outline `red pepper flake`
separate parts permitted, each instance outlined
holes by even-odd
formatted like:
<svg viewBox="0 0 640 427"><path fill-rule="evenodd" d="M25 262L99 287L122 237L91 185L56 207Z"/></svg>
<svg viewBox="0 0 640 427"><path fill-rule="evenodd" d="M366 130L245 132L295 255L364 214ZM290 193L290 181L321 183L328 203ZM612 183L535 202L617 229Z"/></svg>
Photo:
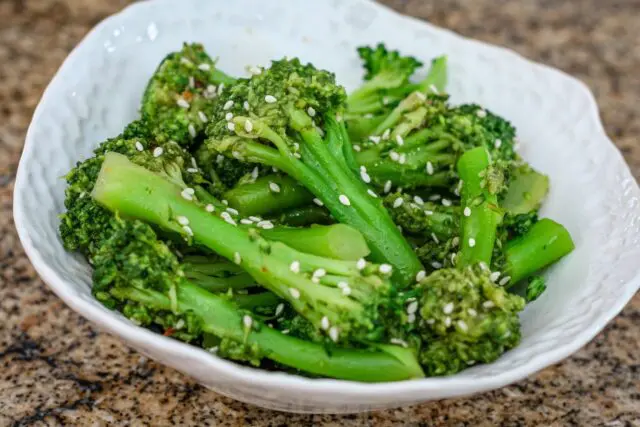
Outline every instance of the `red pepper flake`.
<svg viewBox="0 0 640 427"><path fill-rule="evenodd" d="M193 94L189 90L185 90L182 94L182 98L189 102L193 99Z"/></svg>
<svg viewBox="0 0 640 427"><path fill-rule="evenodd" d="M175 329L171 327L170 327L168 328L167 328L163 334L163 335L168 337L172 335L175 331Z"/></svg>

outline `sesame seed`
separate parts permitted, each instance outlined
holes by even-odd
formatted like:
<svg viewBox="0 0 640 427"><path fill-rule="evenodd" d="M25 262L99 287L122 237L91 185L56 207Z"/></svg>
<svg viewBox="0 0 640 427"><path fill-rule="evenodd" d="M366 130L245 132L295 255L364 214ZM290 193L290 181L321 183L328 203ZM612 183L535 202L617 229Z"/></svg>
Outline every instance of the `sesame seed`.
<svg viewBox="0 0 640 427"><path fill-rule="evenodd" d="M253 221L249 220L251 219L246 218L242 218L240 221L240 223L245 225L249 225L253 224Z"/></svg>
<svg viewBox="0 0 640 427"><path fill-rule="evenodd" d="M416 96L422 101L425 101L427 98L425 94L421 92L415 92Z"/></svg>
<svg viewBox="0 0 640 427"><path fill-rule="evenodd" d="M439 242L439 240L435 234L435 233L432 232L431 235L432 238L437 245Z"/></svg>
<svg viewBox="0 0 640 427"><path fill-rule="evenodd" d="M228 121L232 120L234 116L233 113L229 112L225 114L225 119Z"/></svg>
<svg viewBox="0 0 640 427"><path fill-rule="evenodd" d="M383 189L384 193L389 193L391 189L392 184L393 183L389 180L385 182L384 187Z"/></svg>
<svg viewBox="0 0 640 427"><path fill-rule="evenodd" d="M262 73L262 69L261 68L256 66L253 66L249 68L249 72L254 75L258 75Z"/></svg>
<svg viewBox="0 0 640 427"><path fill-rule="evenodd" d="M233 259L235 264L239 264L243 261L242 260L241 256L239 252L235 252L234 255Z"/></svg>
<svg viewBox="0 0 640 427"><path fill-rule="evenodd" d="M382 139L384 140L388 140L390 135L390 129L386 129L382 135Z"/></svg>
<svg viewBox="0 0 640 427"><path fill-rule="evenodd" d="M410 323L414 323L416 319L416 314L414 313L412 313L407 315L407 322Z"/></svg>
<svg viewBox="0 0 640 427"><path fill-rule="evenodd" d="M185 225L182 227L186 234L190 235L188 236L193 236L193 232L191 228L187 225Z"/></svg>
<svg viewBox="0 0 640 427"><path fill-rule="evenodd" d="M413 314L417 312L418 308L418 301L414 301L410 303L409 303L406 309L408 315L409 314Z"/></svg>
<svg viewBox="0 0 640 427"><path fill-rule="evenodd" d="M415 203L419 205L423 205L424 204L424 200L419 196L414 196L413 200L414 200Z"/></svg>
<svg viewBox="0 0 640 427"><path fill-rule="evenodd" d="M339 199L340 203L346 206L350 206L351 204L349 199L346 195L342 194L339 197Z"/></svg>
<svg viewBox="0 0 640 427"><path fill-rule="evenodd" d="M217 89L215 85L211 85L211 84L207 86L206 91L210 93L214 93L217 92Z"/></svg>
<svg viewBox="0 0 640 427"><path fill-rule="evenodd" d="M451 319L450 317L446 317L444 321L446 327L452 326L451 325Z"/></svg>
<svg viewBox="0 0 640 427"><path fill-rule="evenodd" d="M434 171L434 169L433 165L429 160L426 164L426 171L428 175L433 175Z"/></svg>
<svg viewBox="0 0 640 427"><path fill-rule="evenodd" d="M318 198L314 198L313 201L316 205L320 206L324 206L323 202L319 199Z"/></svg>
<svg viewBox="0 0 640 427"><path fill-rule="evenodd" d="M180 62L186 65L193 65L193 64L188 58L182 57L180 58Z"/></svg>
<svg viewBox="0 0 640 427"><path fill-rule="evenodd" d="M224 111L228 110L232 108L234 104L234 102L233 100L229 100L224 104L223 109Z"/></svg>
<svg viewBox="0 0 640 427"><path fill-rule="evenodd" d="M288 329L283 329L281 332L286 335L287 334L289 334L290 330Z"/></svg>
<svg viewBox="0 0 640 427"><path fill-rule="evenodd" d="M451 264L455 266L456 265L457 253L453 252L455 253L451 253L450 256Z"/></svg>
<svg viewBox="0 0 640 427"><path fill-rule="evenodd" d="M468 207L465 207L463 211L463 215L466 217L469 217L471 215L471 211L470 207L466 206Z"/></svg>
<svg viewBox="0 0 640 427"><path fill-rule="evenodd" d="M353 145L353 147L354 151L359 152L361 151L361 149L360 145Z"/></svg>
<svg viewBox="0 0 640 427"><path fill-rule="evenodd" d="M440 93L439 92L437 88L434 84L431 84L429 87L432 92L436 94Z"/></svg>
<svg viewBox="0 0 640 427"><path fill-rule="evenodd" d="M140 152L144 150L144 146L139 142L141 141L136 141L135 144L135 149L136 147L137 151L141 151Z"/></svg>
<svg viewBox="0 0 640 427"><path fill-rule="evenodd" d="M408 345L404 340L397 338L391 338L390 341L390 343L395 345L399 345L406 348L408 347Z"/></svg>
<svg viewBox="0 0 640 427"><path fill-rule="evenodd" d="M377 196L375 192L373 190L369 189L368 188L367 192L369 195L375 198L377 198Z"/></svg>
<svg viewBox="0 0 640 427"><path fill-rule="evenodd" d="M215 207L211 204L207 204L205 207L206 212L210 212L210 213L215 211Z"/></svg>
<svg viewBox="0 0 640 427"><path fill-rule="evenodd" d="M195 81L194 77L190 76L189 77L189 87L191 88L195 88Z"/></svg>
<svg viewBox="0 0 640 427"><path fill-rule="evenodd" d="M441 197L441 195L437 194L433 194L435 195L431 195L429 198L430 201L436 201L440 199Z"/></svg>
<svg viewBox="0 0 640 427"><path fill-rule="evenodd" d="M424 270L420 270L416 275L416 281L419 282L423 280L426 276L426 271Z"/></svg>
<svg viewBox="0 0 640 427"><path fill-rule="evenodd" d="M176 322L175 327L175 328L179 330L183 328L185 325L185 321L183 319L180 319Z"/></svg>
<svg viewBox="0 0 640 427"><path fill-rule="evenodd" d="M457 323L459 328L464 332L467 332L468 330L468 325L463 320L459 320Z"/></svg>
<svg viewBox="0 0 640 427"><path fill-rule="evenodd" d="M339 337L339 331L337 327L335 326L334 326L329 329L329 335L331 339L335 342L337 342Z"/></svg>
<svg viewBox="0 0 640 427"><path fill-rule="evenodd" d="M343 118L341 114L336 114L336 121L340 123L341 121L342 123Z"/></svg>
<svg viewBox="0 0 640 427"><path fill-rule="evenodd" d="M163 153L163 148L161 147L156 147L153 151L153 155L154 157L158 157L162 155Z"/></svg>
<svg viewBox="0 0 640 427"><path fill-rule="evenodd" d="M239 213L239 211L231 207L227 207L226 210L227 211L231 214L234 215L238 215Z"/></svg>
<svg viewBox="0 0 640 427"><path fill-rule="evenodd" d="M281 304L278 304L275 310L275 316L279 316L283 312L284 308L284 303L279 303Z"/></svg>
<svg viewBox="0 0 640 427"><path fill-rule="evenodd" d="M425 215L429 216L433 215L434 212L430 210L426 210L424 211Z"/></svg>
<svg viewBox="0 0 640 427"><path fill-rule="evenodd" d="M453 247L457 247L459 243L459 236L458 238L457 236L452 239L452 245Z"/></svg>
<svg viewBox="0 0 640 427"><path fill-rule="evenodd" d="M185 100L181 98L177 100L177 104L179 107L187 109L190 108L190 103Z"/></svg>
<svg viewBox="0 0 640 427"><path fill-rule="evenodd" d="M255 222L258 222L262 220L260 217L256 216L249 216L248 218Z"/></svg>
<svg viewBox="0 0 640 427"><path fill-rule="evenodd" d="M443 307L443 313L448 315L452 313L454 309L454 304L451 302L446 304Z"/></svg>
<svg viewBox="0 0 640 427"><path fill-rule="evenodd" d="M298 299L300 298L300 292L298 289L294 288L289 288L289 292L292 297L297 300Z"/></svg>
<svg viewBox="0 0 640 427"><path fill-rule="evenodd" d="M180 225L189 225L189 219L185 216L179 216L175 218Z"/></svg>
<svg viewBox="0 0 640 427"><path fill-rule="evenodd" d="M252 132L253 128L253 124L250 120L246 120L244 124L245 131L249 133Z"/></svg>
<svg viewBox="0 0 640 427"><path fill-rule="evenodd" d="M380 273L385 274L390 274L392 271L392 266L388 264L381 264L379 267L379 269Z"/></svg>
<svg viewBox="0 0 640 427"><path fill-rule="evenodd" d="M399 160L400 156L397 152L392 151L389 153L390 159L397 162Z"/></svg>
<svg viewBox="0 0 640 427"><path fill-rule="evenodd" d="M375 144L378 144L380 141L380 136L371 136L370 135L369 140Z"/></svg>
<svg viewBox="0 0 640 427"><path fill-rule="evenodd" d="M511 277L509 276L505 276L499 281L499 285L502 286L506 286L504 285L508 284L511 279Z"/></svg>
<svg viewBox="0 0 640 427"><path fill-rule="evenodd" d="M277 193L278 193L281 191L280 186L276 183L271 181L270 183L269 181L269 187L270 191Z"/></svg>
<svg viewBox="0 0 640 427"><path fill-rule="evenodd" d="M194 138L197 136L197 133L195 128L193 124L190 123L188 126L188 131L191 137Z"/></svg>
<svg viewBox="0 0 640 427"><path fill-rule="evenodd" d="M228 212L225 211L220 214L221 218L227 222L228 223L235 226L237 223L235 221Z"/></svg>
<svg viewBox="0 0 640 427"><path fill-rule="evenodd" d="M218 165L222 164L222 163L224 160L224 156L220 154L218 154L216 158L216 161Z"/></svg>
<svg viewBox="0 0 640 427"><path fill-rule="evenodd" d="M467 311L469 315L469 316L474 317L478 316L477 315L477 311L475 309L471 308L470 307Z"/></svg>
<svg viewBox="0 0 640 427"><path fill-rule="evenodd" d="M491 308L495 306L494 302L490 300L487 300L482 304L485 309L487 309Z"/></svg>
<svg viewBox="0 0 640 427"><path fill-rule="evenodd" d="M442 263L435 261L431 263L431 266L435 269L439 269L443 267Z"/></svg>
<svg viewBox="0 0 640 427"><path fill-rule="evenodd" d="M190 173L197 173L198 171L198 169L196 168L190 168L192 167L186 169L186 171Z"/></svg>
<svg viewBox="0 0 640 427"><path fill-rule="evenodd" d="M476 113L479 118L485 118L487 115L486 111L482 109L481 109L476 112Z"/></svg>
<svg viewBox="0 0 640 427"><path fill-rule="evenodd" d="M258 227L266 230L267 229L272 229L274 228L274 224L270 221L266 220L264 220L257 223L257 225Z"/></svg>
<svg viewBox="0 0 640 427"><path fill-rule="evenodd" d="M274 96L270 95L266 95L264 98L265 102L269 104L271 104L277 102L277 100Z"/></svg>
<svg viewBox="0 0 640 427"><path fill-rule="evenodd" d="M308 115L311 117L315 117L316 113L315 109L313 107L309 106L307 110Z"/></svg>
<svg viewBox="0 0 640 427"><path fill-rule="evenodd" d="M342 282L338 282L337 285L338 288L343 289L347 287L349 287L348 283L344 281L340 281Z"/></svg>
<svg viewBox="0 0 640 427"><path fill-rule="evenodd" d="M487 265L484 261L482 261L478 263L479 267L484 271L489 271L489 269Z"/></svg>
<svg viewBox="0 0 640 427"><path fill-rule="evenodd" d="M401 164L405 164L406 162L406 154L402 153L402 155L401 153L398 159L398 162Z"/></svg>
<svg viewBox="0 0 640 427"><path fill-rule="evenodd" d="M429 319L427 319L426 323L430 325L433 325L435 323L435 319L431 318Z"/></svg>
<svg viewBox="0 0 640 427"><path fill-rule="evenodd" d="M445 198L442 199L442 204L443 206L448 207L452 205L452 202L449 200Z"/></svg>
<svg viewBox="0 0 640 427"><path fill-rule="evenodd" d="M227 124L227 128L231 131L235 131L235 124L232 122L228 122Z"/></svg>
<svg viewBox="0 0 640 427"><path fill-rule="evenodd" d="M330 324L329 320L327 316L323 316L321 320L321 327L323 330L327 330L330 328Z"/></svg>
<svg viewBox="0 0 640 427"><path fill-rule="evenodd" d="M210 347L207 351L213 354L216 354L218 352L219 348L218 346L212 346L214 347Z"/></svg>
<svg viewBox="0 0 640 427"><path fill-rule="evenodd" d="M297 261L293 261L290 265L290 271L292 271L294 273L299 273L300 271L300 262L296 260Z"/></svg>
<svg viewBox="0 0 640 427"><path fill-rule="evenodd" d="M358 270L363 270L366 266L366 261L364 258L360 258L356 263L356 266Z"/></svg>
<svg viewBox="0 0 640 427"><path fill-rule="evenodd" d="M203 71L209 71L211 68L210 64L206 63L202 63L198 65L198 69L202 70Z"/></svg>
<svg viewBox="0 0 640 427"><path fill-rule="evenodd" d="M228 200L224 199L221 201L225 206L228 206Z"/></svg>
<svg viewBox="0 0 640 427"><path fill-rule="evenodd" d="M386 96L384 97L383 98L383 105L387 105L391 102L391 98L387 96Z"/></svg>
<svg viewBox="0 0 640 427"><path fill-rule="evenodd" d="M220 95L223 91L225 86L224 83L221 83L217 88L217 94Z"/></svg>
<svg viewBox="0 0 640 427"><path fill-rule="evenodd" d="M395 199L393 203L393 208L398 208L404 203L404 199L400 197L399 197Z"/></svg>
<svg viewBox="0 0 640 427"><path fill-rule="evenodd" d="M360 173L361 178L365 183L369 183L371 182L371 178L370 177L366 171L367 170L361 170Z"/></svg>
<svg viewBox="0 0 640 427"><path fill-rule="evenodd" d="M476 242L474 238L469 238L468 243L469 247L474 247L476 244Z"/></svg>
<svg viewBox="0 0 640 427"><path fill-rule="evenodd" d="M244 101L243 104L243 106L244 110L248 111L250 109L250 105L249 105L248 101Z"/></svg>
<svg viewBox="0 0 640 427"><path fill-rule="evenodd" d="M185 189L181 192L181 196L185 199L190 201L193 200L193 194L192 194L187 191L189 189Z"/></svg>
<svg viewBox="0 0 640 427"><path fill-rule="evenodd" d="M398 134L397 136L396 134L396 141L399 146L402 146L404 144L404 140L402 136Z"/></svg>
<svg viewBox="0 0 640 427"><path fill-rule="evenodd" d="M501 139L496 139L494 143L495 148L498 149L501 147L502 143Z"/></svg>
<svg viewBox="0 0 640 427"><path fill-rule="evenodd" d="M318 269L314 271L312 276L315 278L319 278L317 279L324 277L326 274L326 270L321 268Z"/></svg>
<svg viewBox="0 0 640 427"><path fill-rule="evenodd" d="M492 272L490 275L490 279L492 282L496 282L499 278L501 274L501 272L497 271L496 272Z"/></svg>
<svg viewBox="0 0 640 427"><path fill-rule="evenodd" d="M252 179L255 180L257 179L259 174L259 170L257 166L252 170L251 175Z"/></svg>
<svg viewBox="0 0 640 427"><path fill-rule="evenodd" d="M244 315L243 320L244 327L248 329L249 328L251 328L253 321L252 317L248 315Z"/></svg>

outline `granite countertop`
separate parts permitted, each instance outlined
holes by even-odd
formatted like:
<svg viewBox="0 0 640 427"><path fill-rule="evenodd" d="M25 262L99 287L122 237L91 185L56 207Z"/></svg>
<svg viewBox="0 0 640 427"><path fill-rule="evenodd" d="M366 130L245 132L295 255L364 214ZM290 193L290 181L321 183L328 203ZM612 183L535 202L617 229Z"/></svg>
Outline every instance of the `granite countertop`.
<svg viewBox="0 0 640 427"><path fill-rule="evenodd" d="M0 0L0 211L0 425L208 425L384 425L474 426L483 425L530 426L640 426L640 293L595 340L569 359L512 386L474 397L428 403L418 406L374 413L344 416L291 415L264 410L228 399L204 388L179 373L147 359L124 346L121 341L100 331L65 306L39 279L24 254L15 231L11 214L13 181L27 126L41 93L63 59L89 29L106 16L122 8L127 1L73 0ZM385 0L391 7L475 38L507 46L531 58L565 70L586 82L596 94L607 130L622 151L637 178L640 174L640 24L640 0L502 0Z"/></svg>

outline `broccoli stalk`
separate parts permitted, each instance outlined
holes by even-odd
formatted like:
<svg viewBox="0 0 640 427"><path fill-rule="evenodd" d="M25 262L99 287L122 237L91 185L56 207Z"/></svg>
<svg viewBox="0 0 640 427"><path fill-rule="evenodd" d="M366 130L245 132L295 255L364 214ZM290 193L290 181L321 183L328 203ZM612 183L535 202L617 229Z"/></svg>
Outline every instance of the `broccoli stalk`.
<svg viewBox="0 0 640 427"><path fill-rule="evenodd" d="M395 322L393 316L380 316L381 308L387 304L392 287L388 279L392 267L388 265L370 265L362 259L356 262L330 259L300 252L282 243L269 241L261 236L257 229L243 229L207 211L203 205L193 200L183 189L164 177L132 163L124 156L114 153L107 153L91 196L104 207L125 217L136 218L182 235L238 264L260 284L291 304L294 309L305 317L317 328L327 334L332 341L347 340L365 341L379 337L385 331L385 322Z"/></svg>
<svg viewBox="0 0 640 427"><path fill-rule="evenodd" d="M268 70L229 87L225 98L219 101L216 120L207 130L209 138L200 152L201 163L210 162L219 153L251 163L258 163L274 167L286 173L308 189L330 212L337 221L352 226L364 235L374 261L392 264L394 276L400 284L407 285L421 267L416 256L393 222L381 203L353 171L356 166L351 147L343 122L338 118L345 99L343 87L337 86L333 75L309 65L304 66L297 60L274 61Z"/></svg>
<svg viewBox="0 0 640 427"><path fill-rule="evenodd" d="M297 208L289 209L274 217L275 221L281 224L296 227L311 225L315 224L322 225L332 224L333 220L328 211L323 207L315 205L308 205Z"/></svg>
<svg viewBox="0 0 640 427"><path fill-rule="evenodd" d="M277 175L271 175L258 178L253 182L238 185L225 193L223 197L226 199L231 207L239 211L243 216L262 215L273 215L292 208L296 208L311 203L313 196L302 186L298 184L291 178L287 176Z"/></svg>

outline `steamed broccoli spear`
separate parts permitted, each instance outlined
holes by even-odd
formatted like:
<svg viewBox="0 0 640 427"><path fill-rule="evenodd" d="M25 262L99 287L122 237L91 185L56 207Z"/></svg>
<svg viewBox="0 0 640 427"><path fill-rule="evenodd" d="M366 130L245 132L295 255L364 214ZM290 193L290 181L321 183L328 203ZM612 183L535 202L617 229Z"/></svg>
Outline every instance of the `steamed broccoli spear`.
<svg viewBox="0 0 640 427"><path fill-rule="evenodd" d="M205 127L210 118L208 113L221 85L232 84L236 80L217 69L215 61L208 56L201 44L185 44L181 51L169 54L161 63L149 82L144 94L141 109L142 117L148 124L154 138L161 143L173 141L187 147L203 137Z"/></svg>
<svg viewBox="0 0 640 427"><path fill-rule="evenodd" d="M394 349L393 353L370 349L333 349L329 352L320 344L310 342L286 335L263 324L252 316L251 312L242 309L227 298L210 293L190 283L173 253L158 239L149 225L136 220L118 222L112 234L95 256L94 280L98 298L116 303L125 315L137 323L147 326L155 324L164 327L165 334L188 341L204 341L203 334L209 334L216 337L216 346L208 349L225 357L250 363L258 367L263 359L268 359L304 372L337 378L371 382L400 380L424 376L418 364L407 364L407 355L412 358L411 351L400 348Z"/></svg>
<svg viewBox="0 0 640 427"><path fill-rule="evenodd" d="M364 235L375 261L391 264L399 283L406 285L420 268L420 263L380 202L354 172L355 164L351 147L341 116L345 101L344 89L336 84L333 74L317 69L311 65L302 65L298 59L274 61L271 67L258 74L227 87L216 105L210 125L207 129L208 139L199 151L200 164L210 163L219 153L251 163L259 163L278 168L306 187L331 213L337 221L352 226Z"/></svg>
<svg viewBox="0 0 640 427"><path fill-rule="evenodd" d="M368 263L363 259L356 261L337 260L303 253L281 243L265 239L256 228L246 230L224 217L219 217L193 198L189 192L163 176L130 162L125 156L108 152L91 196L104 207L125 217L136 218L182 235L187 239L205 247L238 264L260 284L291 304L294 309L312 322L315 327L327 334L332 341L365 341L377 338L384 334L387 323L397 321L392 315L381 316L381 310L386 307L393 288L388 279L393 269L389 264L376 265Z"/></svg>

